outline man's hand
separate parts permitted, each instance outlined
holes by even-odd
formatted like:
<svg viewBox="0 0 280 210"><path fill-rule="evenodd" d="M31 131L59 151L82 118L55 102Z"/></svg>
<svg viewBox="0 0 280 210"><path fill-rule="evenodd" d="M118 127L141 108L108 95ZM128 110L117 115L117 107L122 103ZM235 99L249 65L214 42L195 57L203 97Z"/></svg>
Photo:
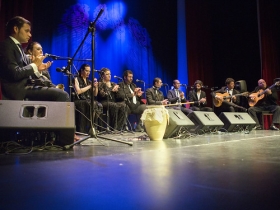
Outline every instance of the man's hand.
<svg viewBox="0 0 280 210"><path fill-rule="evenodd" d="M38 70L41 71L42 71L49 68L52 64L54 62L49 61L46 63L42 63L39 67L38 65Z"/></svg>
<svg viewBox="0 0 280 210"><path fill-rule="evenodd" d="M206 98L201 98L199 101L199 103L205 103L206 102Z"/></svg>
<svg viewBox="0 0 280 210"><path fill-rule="evenodd" d="M184 92L182 91L180 94L180 98L182 98L183 100L184 96Z"/></svg>
<svg viewBox="0 0 280 210"><path fill-rule="evenodd" d="M115 85L112 90L113 92L117 92L119 88L119 85Z"/></svg>
<svg viewBox="0 0 280 210"><path fill-rule="evenodd" d="M168 99L163 100L162 103L161 101L162 105L167 105L168 103Z"/></svg>

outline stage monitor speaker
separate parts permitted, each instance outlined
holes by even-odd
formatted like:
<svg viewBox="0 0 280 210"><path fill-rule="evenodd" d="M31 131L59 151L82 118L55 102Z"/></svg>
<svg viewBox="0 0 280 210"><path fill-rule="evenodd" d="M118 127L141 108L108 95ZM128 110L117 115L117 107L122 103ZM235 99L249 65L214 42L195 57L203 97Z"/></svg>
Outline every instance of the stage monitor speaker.
<svg viewBox="0 0 280 210"><path fill-rule="evenodd" d="M192 132L201 134L210 131L218 131L224 124L218 117L214 112L195 111L189 114L188 113L188 117L195 125L195 127L189 130Z"/></svg>
<svg viewBox="0 0 280 210"><path fill-rule="evenodd" d="M240 112L222 112L219 116L219 117L224 124L223 129L222 127L221 131L225 131L226 130L229 132L234 132L242 130L247 130L251 131L252 129L256 124L256 123L251 117L248 113Z"/></svg>
<svg viewBox="0 0 280 210"><path fill-rule="evenodd" d="M62 146L72 144L74 140L75 128L74 102L57 102L35 101L24 101L4 100L0 100L0 133L4 135L1 136L1 141L15 141L27 145L38 145L47 141L51 140L53 144Z"/></svg>
<svg viewBox="0 0 280 210"><path fill-rule="evenodd" d="M169 115L169 123L166 128L166 130L164 136L165 139L174 137L179 130L183 128L188 130L190 128L194 127L194 123L180 110L173 109L171 108L167 108Z"/></svg>

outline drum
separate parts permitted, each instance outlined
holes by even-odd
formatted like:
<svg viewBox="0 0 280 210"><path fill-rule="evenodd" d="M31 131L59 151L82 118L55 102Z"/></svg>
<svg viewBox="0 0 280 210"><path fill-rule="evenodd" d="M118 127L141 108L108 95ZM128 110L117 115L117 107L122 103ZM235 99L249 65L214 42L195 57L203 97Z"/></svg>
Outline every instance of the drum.
<svg viewBox="0 0 280 210"><path fill-rule="evenodd" d="M151 140L162 140L165 133L166 127L168 123L169 119L169 115L168 112L164 106L160 105L148 105L146 110L143 113L141 119L144 123L145 128L148 135Z"/></svg>

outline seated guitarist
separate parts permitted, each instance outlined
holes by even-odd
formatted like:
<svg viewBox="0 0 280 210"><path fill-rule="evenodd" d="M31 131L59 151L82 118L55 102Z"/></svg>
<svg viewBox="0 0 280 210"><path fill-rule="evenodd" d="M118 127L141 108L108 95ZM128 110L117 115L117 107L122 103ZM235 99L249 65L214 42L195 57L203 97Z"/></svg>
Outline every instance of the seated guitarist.
<svg viewBox="0 0 280 210"><path fill-rule="evenodd" d="M280 84L279 80L278 82L277 82L273 85L269 87L267 87L265 80L261 79L258 81L258 85L255 89L249 96L249 105L251 106L248 110L249 115L255 120L256 124L255 129L260 130L261 130L260 124L258 119L257 117L257 113L259 113L263 111L269 111L274 114L273 115L273 122L270 127L271 130L277 130L278 132L279 128L275 125L279 126L280 120L280 108L277 104L278 97L276 88L274 88L275 86Z"/></svg>
<svg viewBox="0 0 280 210"><path fill-rule="evenodd" d="M235 112L239 109L242 111L246 112L248 110L247 109L238 105L240 103L240 99L238 95L239 95L239 90L238 92L235 88L234 90L235 83L234 79L230 78L227 78L225 82L225 86L218 90L211 93L215 104L215 101L219 102L220 105L215 107L215 112L218 116L221 112ZM228 99L224 99L225 96Z"/></svg>

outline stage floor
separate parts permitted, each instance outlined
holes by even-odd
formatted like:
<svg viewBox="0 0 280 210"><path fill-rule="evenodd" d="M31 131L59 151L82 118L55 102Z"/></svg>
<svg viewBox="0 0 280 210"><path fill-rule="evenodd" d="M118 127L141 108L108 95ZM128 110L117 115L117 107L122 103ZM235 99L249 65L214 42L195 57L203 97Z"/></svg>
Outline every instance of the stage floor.
<svg viewBox="0 0 280 210"><path fill-rule="evenodd" d="M25 155L12 154L0 156L1 169L0 174L0 194L1 198L0 209L114 209L269 209L279 209L280 205L278 198L280 194L280 132L267 130L253 131L248 134L243 132L233 133L216 133L193 136L183 139L166 139L162 141L154 141L144 140L145 133L130 133L110 135L101 135L101 137L111 138L118 141L90 138L66 151L38 151ZM119 140L133 142L133 146L118 142Z"/></svg>

